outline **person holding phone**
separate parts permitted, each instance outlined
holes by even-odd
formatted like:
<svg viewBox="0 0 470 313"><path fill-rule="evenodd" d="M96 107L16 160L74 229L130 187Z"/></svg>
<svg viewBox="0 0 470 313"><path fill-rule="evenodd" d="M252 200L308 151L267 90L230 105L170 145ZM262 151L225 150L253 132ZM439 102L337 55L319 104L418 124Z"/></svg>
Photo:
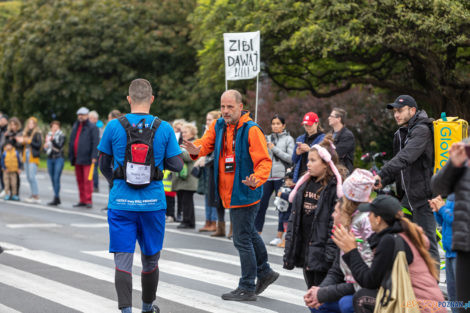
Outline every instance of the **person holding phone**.
<svg viewBox="0 0 470 313"><path fill-rule="evenodd" d="M456 271L455 275L456 279L456 300L466 302L470 301L470 243L469 239L470 235L470 172L469 168L470 150L470 139L468 138L463 141L452 145L449 150L449 160L444 167L435 174L431 181L431 186L432 190L435 194L439 194L443 197L447 197L450 193L455 193L454 217L452 225L453 236L452 239L452 250L457 252ZM459 312L465 311L462 307Z"/></svg>
<svg viewBox="0 0 470 313"><path fill-rule="evenodd" d="M295 165L294 166L294 177L293 181L297 182L300 177L307 171L308 153L313 145L318 144L322 141L325 135L322 128L320 124L319 118L317 114L313 112L309 112L305 114L301 124L305 128L305 133L296 138L296 146L293 153L292 157L292 161Z"/></svg>

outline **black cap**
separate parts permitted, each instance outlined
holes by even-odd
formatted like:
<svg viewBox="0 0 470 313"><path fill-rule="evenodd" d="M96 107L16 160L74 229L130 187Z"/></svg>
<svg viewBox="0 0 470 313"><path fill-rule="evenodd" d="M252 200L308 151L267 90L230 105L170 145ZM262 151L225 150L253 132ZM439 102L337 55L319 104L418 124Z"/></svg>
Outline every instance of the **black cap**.
<svg viewBox="0 0 470 313"><path fill-rule="evenodd" d="M417 104L414 98L408 95L400 95L400 96L396 98L395 102L387 105L387 109L400 108L406 106L418 108Z"/></svg>
<svg viewBox="0 0 470 313"><path fill-rule="evenodd" d="M394 197L386 195L379 195L370 203L363 203L358 206L358 210L361 212L373 212L377 216L381 217L388 223L394 220L396 215L401 209L401 203Z"/></svg>

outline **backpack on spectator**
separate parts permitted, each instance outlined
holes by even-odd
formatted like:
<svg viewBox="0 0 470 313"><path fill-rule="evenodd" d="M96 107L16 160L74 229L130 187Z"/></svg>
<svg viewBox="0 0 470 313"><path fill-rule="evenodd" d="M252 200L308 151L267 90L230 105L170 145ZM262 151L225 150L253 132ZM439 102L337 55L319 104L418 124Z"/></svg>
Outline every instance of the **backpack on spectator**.
<svg viewBox="0 0 470 313"><path fill-rule="evenodd" d="M155 134L162 121L155 117L150 127L145 127L145 119L140 120L134 127L130 124L126 116L122 116L118 119L125 130L127 138L124 163L115 170L113 175L113 179L124 179L128 185L134 188L143 188L147 186L154 180L158 181L163 179L163 172L155 164L153 143Z"/></svg>

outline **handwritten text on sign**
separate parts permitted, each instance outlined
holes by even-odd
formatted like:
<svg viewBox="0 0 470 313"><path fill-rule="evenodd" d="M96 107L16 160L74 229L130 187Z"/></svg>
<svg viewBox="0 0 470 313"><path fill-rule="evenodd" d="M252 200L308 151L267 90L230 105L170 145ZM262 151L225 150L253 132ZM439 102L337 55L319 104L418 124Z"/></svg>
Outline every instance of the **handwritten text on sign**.
<svg viewBox="0 0 470 313"><path fill-rule="evenodd" d="M226 80L237 80L250 79L256 77L260 70L260 31L255 32L237 33L224 33L224 40L225 64Z"/></svg>

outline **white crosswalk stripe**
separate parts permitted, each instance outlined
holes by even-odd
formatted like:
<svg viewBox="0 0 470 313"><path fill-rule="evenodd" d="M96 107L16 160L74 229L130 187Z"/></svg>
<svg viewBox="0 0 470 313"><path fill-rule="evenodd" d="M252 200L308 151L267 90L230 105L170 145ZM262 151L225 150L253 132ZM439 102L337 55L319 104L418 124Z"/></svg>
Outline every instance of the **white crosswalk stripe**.
<svg viewBox="0 0 470 313"><path fill-rule="evenodd" d="M186 261L166 259L165 249L159 262L160 272L160 279L157 297L178 303L201 311L219 313L275 313L272 309L257 306L256 302L250 303L225 301L220 298L220 294L234 288L238 280L238 276L224 271L220 271L191 264L191 260ZM0 283L83 312L95 312L98 306L102 312L116 312L117 302L99 294L94 294L60 282L18 269L10 265L0 265ZM41 250L32 250L4 242L0 242L1 246L5 248L5 254L57 268L57 271L68 271L84 275L91 279L114 283L114 270L113 255L105 251L81 251L87 261ZM276 300L299 308L303 307L303 282L297 273L295 278L299 279L299 289L290 288L274 284L263 293L264 297ZM172 256L184 255L205 260L210 257L212 261L232 265L237 265L236 256L211 252L204 253L200 250L182 249L181 253ZM185 284L172 283L171 278L176 276L183 281L189 279L200 283L200 288L187 288ZM141 292L140 275L133 274L133 289ZM216 295L213 290L205 290L207 284L222 287ZM134 267L140 269L140 255L135 253ZM4 311L0 305L0 312L17 312L6 305ZM172 253L177 253L178 249L167 249ZM90 261L90 256L98 262Z"/></svg>
<svg viewBox="0 0 470 313"><path fill-rule="evenodd" d="M107 311L111 311L116 309L116 304L114 301L92 294L88 292L59 283L49 279L23 271L18 270L12 267L0 264L0 282L9 286L20 289L25 291L62 304L63 305L75 309L79 308L82 312L96 312L97 307Z"/></svg>
<svg viewBox="0 0 470 313"><path fill-rule="evenodd" d="M0 312L5 313L21 313L18 311L13 309L2 304L0 304Z"/></svg>
<svg viewBox="0 0 470 313"><path fill-rule="evenodd" d="M218 271L182 263L166 260L162 257L159 262L160 273L166 273L183 277L189 277L189 278L203 281L210 277L209 283L229 288L234 286L238 280L237 276ZM297 305L303 305L303 295L306 293L290 288L273 285L263 293L266 297L273 298L289 303ZM106 251L87 251L86 253L112 260L113 256ZM134 254L134 264L138 266L140 262L140 255Z"/></svg>
<svg viewBox="0 0 470 313"><path fill-rule="evenodd" d="M238 256L205 250L197 249L186 249L166 248L165 251L169 251L171 252L212 261L219 261L223 260L224 263L233 265L240 266L240 260ZM303 280L303 275L301 269L296 269L292 271L283 269L280 265L271 263L270 265L273 270L277 271L283 276L291 277L296 278Z"/></svg>

